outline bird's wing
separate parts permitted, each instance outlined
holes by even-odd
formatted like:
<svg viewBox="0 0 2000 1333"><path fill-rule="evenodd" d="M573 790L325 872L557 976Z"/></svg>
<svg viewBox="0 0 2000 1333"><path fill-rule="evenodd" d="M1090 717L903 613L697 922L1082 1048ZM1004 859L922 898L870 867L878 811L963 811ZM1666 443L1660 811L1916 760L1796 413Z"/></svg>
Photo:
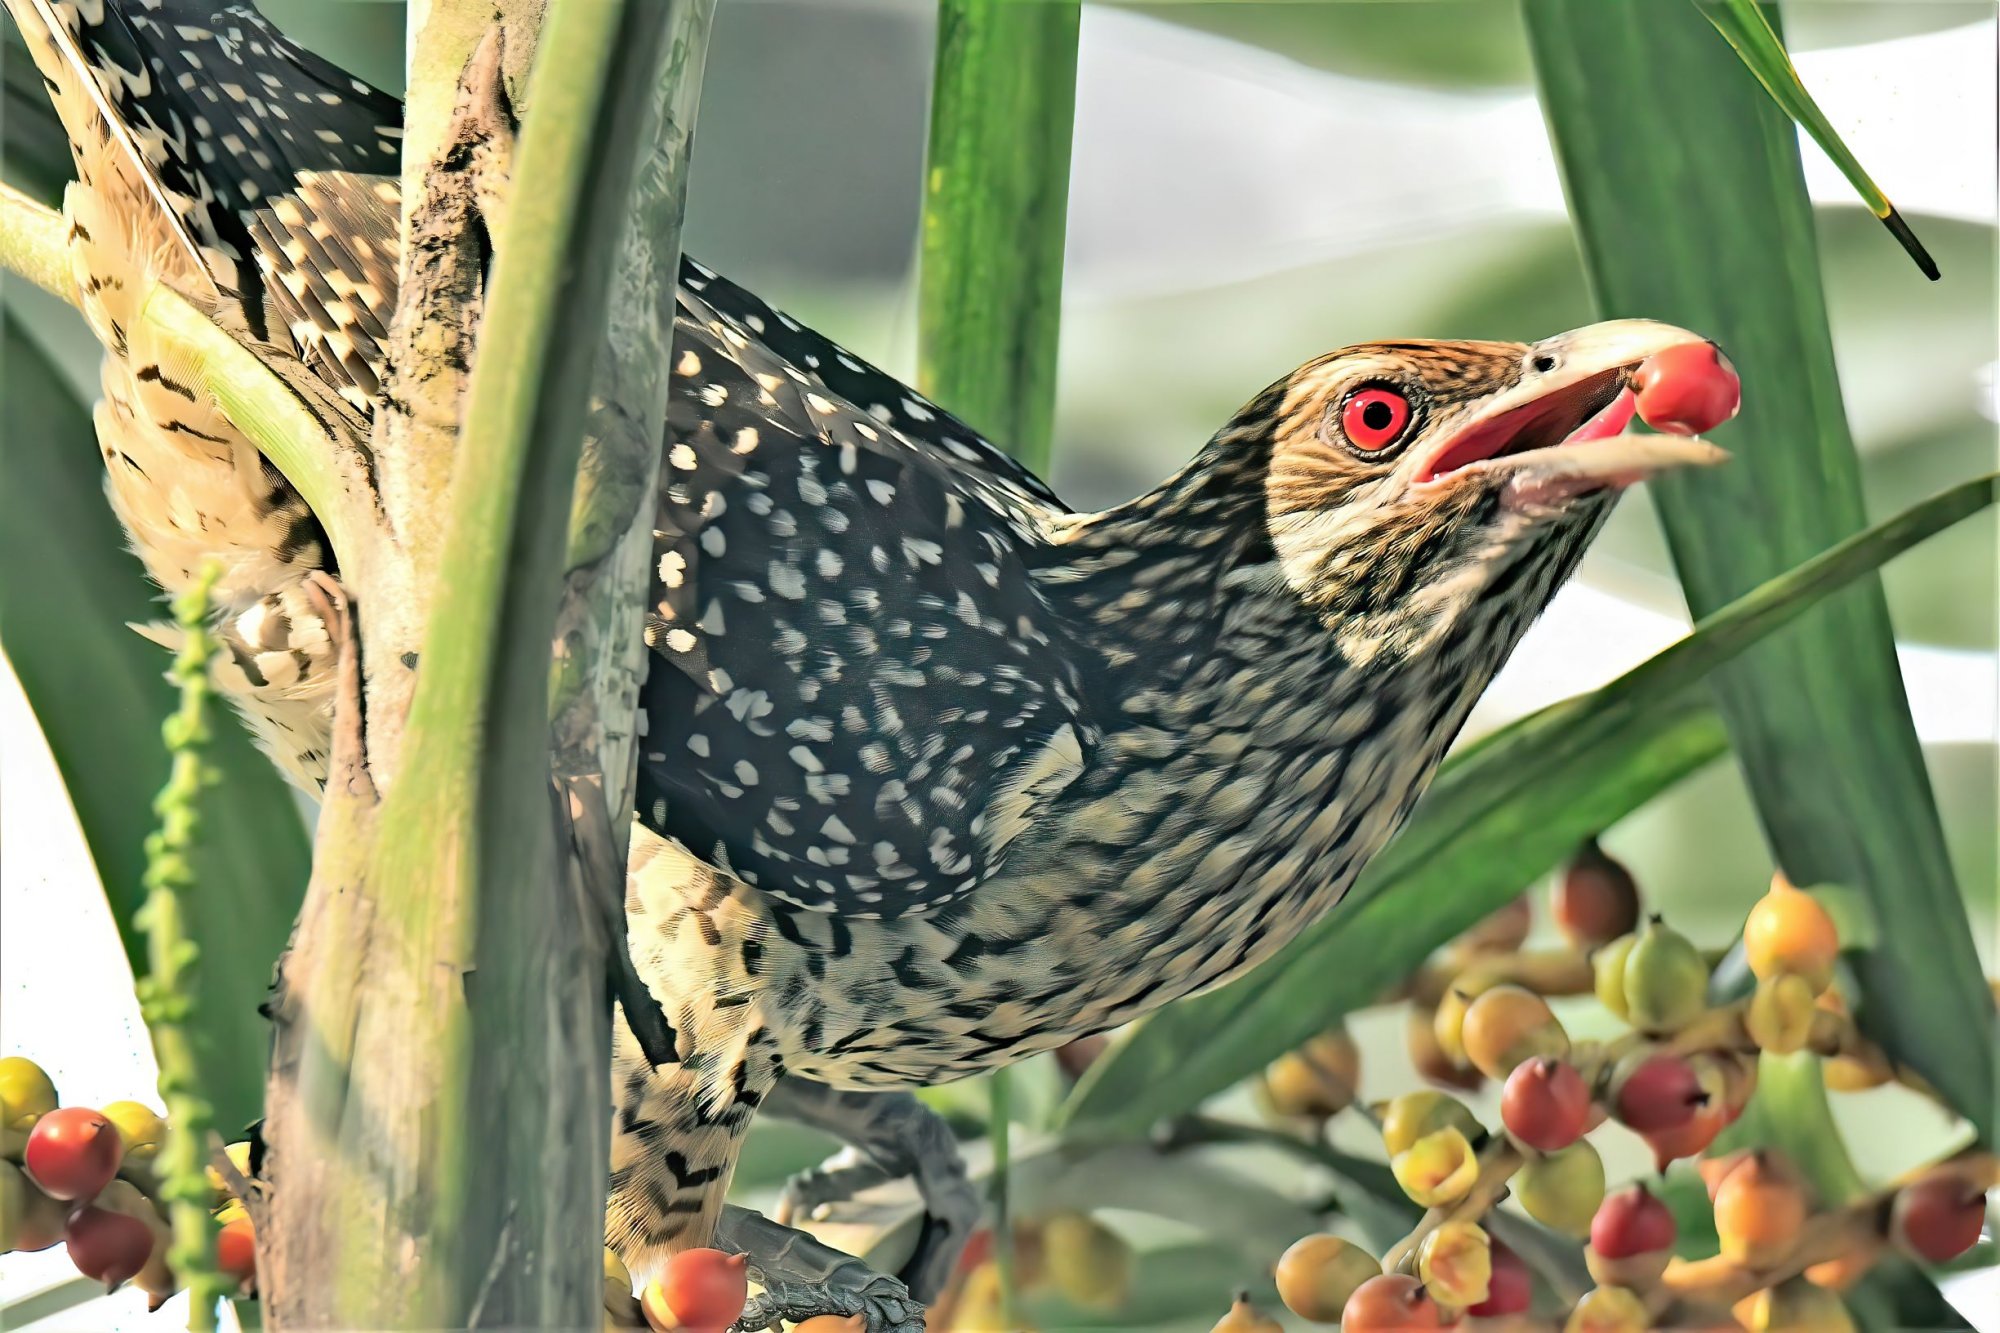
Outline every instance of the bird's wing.
<svg viewBox="0 0 2000 1333"><path fill-rule="evenodd" d="M1041 478L921 394L794 319L766 305L754 295L692 260L682 261L681 285L720 317L882 425L893 427L901 440L935 455L948 468L977 472L1017 492L1023 501L1062 508L1062 502Z"/></svg>
<svg viewBox="0 0 2000 1333"><path fill-rule="evenodd" d="M249 255L246 215L293 189L300 172L396 172L400 153L401 104L289 40L251 7L218 5L212 0L140 0L118 5L60 3L56 0L6 0L37 58L58 91L74 85L98 113L98 127L155 208L146 225L158 226L230 295L240 291L239 275L226 270Z"/></svg>
<svg viewBox="0 0 2000 1333"><path fill-rule="evenodd" d="M718 280L697 269L706 290L683 290L656 544L658 603L647 630L656 658L645 689L639 813L649 826L780 900L811 910L884 918L934 910L962 897L993 872L1009 840L1031 821L1034 802L1075 777L1093 740L1069 646L1060 643L1030 566L1058 509L1017 479L1018 469L998 453L972 458L906 431L841 394L822 366L799 366L762 339L779 317L755 305L763 332L707 302ZM840 368L849 387L915 397L851 356ZM777 324L786 333L831 348L796 325ZM737 312L750 303L729 288Z"/></svg>

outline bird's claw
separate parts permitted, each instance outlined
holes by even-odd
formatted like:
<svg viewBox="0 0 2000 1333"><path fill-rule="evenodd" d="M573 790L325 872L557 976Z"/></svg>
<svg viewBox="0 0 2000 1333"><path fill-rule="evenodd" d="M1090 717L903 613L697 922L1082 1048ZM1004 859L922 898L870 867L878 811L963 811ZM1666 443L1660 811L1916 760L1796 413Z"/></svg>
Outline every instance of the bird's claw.
<svg viewBox="0 0 2000 1333"><path fill-rule="evenodd" d="M797 1323L822 1315L861 1316L866 1333L925 1333L924 1311L900 1281L869 1271L867 1280L857 1286L837 1280L804 1283L772 1282L745 1307L732 1333L745 1333L778 1328L782 1322Z"/></svg>

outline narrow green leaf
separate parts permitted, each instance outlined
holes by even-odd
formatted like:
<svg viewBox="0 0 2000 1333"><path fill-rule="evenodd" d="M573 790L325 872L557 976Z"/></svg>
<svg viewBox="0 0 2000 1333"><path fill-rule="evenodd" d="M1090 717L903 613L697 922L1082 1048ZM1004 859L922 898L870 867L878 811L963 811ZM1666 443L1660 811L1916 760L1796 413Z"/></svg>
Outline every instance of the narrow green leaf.
<svg viewBox="0 0 2000 1333"><path fill-rule="evenodd" d="M922 228L919 387L1040 473L1049 463L1080 7L1076 0L1023 4L999 0L941 0L934 92Z"/></svg>
<svg viewBox="0 0 2000 1333"><path fill-rule="evenodd" d="M164 617L104 498L101 460L88 412L16 318L0 313L0 352L9 425L0 459L0 639L56 759L136 975L146 972L146 939L132 924L142 894L143 843L153 824L152 798L167 776L168 760L159 729L176 702L165 676L171 656L127 627ZM303 819L291 793L230 715L217 714L209 757L221 779L202 796L206 822L195 855L199 886L186 896L188 927L205 957L197 993L197 1056L203 1088L226 1134L254 1119L261 1105L268 1028L258 1011L310 871Z"/></svg>
<svg viewBox="0 0 2000 1333"><path fill-rule="evenodd" d="M940 0L920 265L919 386L1039 472L1046 472L1050 457L1080 4L1075 0L1023 5L1002 0ZM1011 1319L1016 1303L1010 1221L1011 1072L1001 1068L985 1080L991 1098L986 1124L995 1162L988 1182L1003 1318Z"/></svg>
<svg viewBox="0 0 2000 1333"><path fill-rule="evenodd" d="M1961 485L1773 580L1700 623L1694 633L1600 690L1541 710L1454 756L1395 841L1368 869L1346 899L1262 968L1231 985L1159 1011L1098 1060L1073 1092L1062 1119L1072 1132L1136 1132L1227 1087L1353 1009L1369 1004L1440 945L1503 904L1587 835L1613 823L1659 791L1724 752L1722 726L1696 686L1721 664L1879 564L1994 500L1996 483L1990 476Z"/></svg>
<svg viewBox="0 0 2000 1333"><path fill-rule="evenodd" d="M1697 5L1786 114L1807 131L1847 178L1867 206L1896 238L1929 280L1938 280L1941 274L1935 262L1896 207L1877 186L1825 116L1799 76L1779 36L1756 0L1696 0Z"/></svg>
<svg viewBox="0 0 2000 1333"><path fill-rule="evenodd" d="M1597 303L1605 316L1642 315L1702 330L1727 350L1745 383L1744 412L1716 435L1725 448L1740 440L1735 463L1700 479L1664 478L1652 489L1691 610L1701 616L1864 526L1860 478L1833 355L1796 130L1689 5L1602 3L1598 0L1527 0L1526 12L1548 117ZM1984 981L1905 696L1881 583L1872 577L1717 677L1718 698L1778 859L1794 883L1851 883L1875 901L1880 947L1851 956L1866 997L1862 1024L1897 1057L1920 1071L1992 1142L1995 1112L1994 1000Z"/></svg>

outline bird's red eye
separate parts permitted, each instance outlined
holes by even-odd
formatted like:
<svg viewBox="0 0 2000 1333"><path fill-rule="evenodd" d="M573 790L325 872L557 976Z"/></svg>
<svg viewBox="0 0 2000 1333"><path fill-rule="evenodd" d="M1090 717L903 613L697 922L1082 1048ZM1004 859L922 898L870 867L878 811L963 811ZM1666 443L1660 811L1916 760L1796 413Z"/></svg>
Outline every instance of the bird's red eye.
<svg viewBox="0 0 2000 1333"><path fill-rule="evenodd" d="M1403 433L1410 419L1410 405L1406 397L1391 388L1371 387L1356 392L1346 399L1342 409L1342 430L1348 441L1357 449L1367 452L1379 451L1394 443Z"/></svg>

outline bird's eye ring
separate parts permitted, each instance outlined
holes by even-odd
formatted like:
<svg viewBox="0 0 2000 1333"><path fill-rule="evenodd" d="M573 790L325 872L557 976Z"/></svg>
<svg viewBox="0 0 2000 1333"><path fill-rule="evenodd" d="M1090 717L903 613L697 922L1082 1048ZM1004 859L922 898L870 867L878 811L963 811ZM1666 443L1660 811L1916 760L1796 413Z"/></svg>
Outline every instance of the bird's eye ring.
<svg viewBox="0 0 2000 1333"><path fill-rule="evenodd" d="M1404 394L1392 388L1378 385L1358 389L1345 399L1340 410L1340 427L1343 435L1352 448L1364 454L1379 453L1395 444L1406 432L1412 416L1411 402Z"/></svg>

